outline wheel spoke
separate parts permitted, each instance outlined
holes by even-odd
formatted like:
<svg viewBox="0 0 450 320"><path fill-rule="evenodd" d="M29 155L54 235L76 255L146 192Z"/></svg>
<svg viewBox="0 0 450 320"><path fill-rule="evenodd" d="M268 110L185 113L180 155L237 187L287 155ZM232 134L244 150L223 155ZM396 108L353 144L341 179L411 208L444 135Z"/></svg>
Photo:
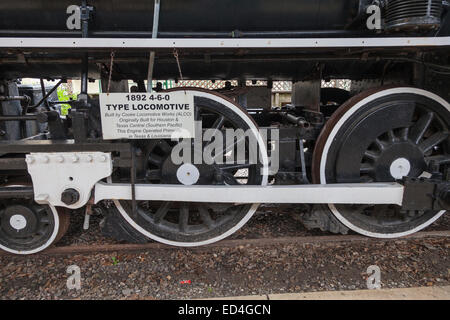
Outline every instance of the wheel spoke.
<svg viewBox="0 0 450 320"><path fill-rule="evenodd" d="M418 144L423 137L425 133L429 127L434 117L434 113L432 112L428 112L419 118L419 120L411 127L409 135L411 141L412 141L416 144Z"/></svg>
<svg viewBox="0 0 450 320"><path fill-rule="evenodd" d="M419 144L419 148L425 153L427 152L435 146L447 139L449 134L448 132L439 132L434 134L430 137L423 141Z"/></svg>
<svg viewBox="0 0 450 320"><path fill-rule="evenodd" d="M172 202L164 202L158 209L155 214L154 219L154 223L159 224L168 212L172 204Z"/></svg>
<svg viewBox="0 0 450 320"><path fill-rule="evenodd" d="M409 132L409 128L407 127L402 129L401 128L400 135L400 136L403 141L407 141L408 139Z"/></svg>
<svg viewBox="0 0 450 320"><path fill-rule="evenodd" d="M150 180L157 180L161 179L161 174L160 170L154 169L156 170L148 170L146 176L147 179Z"/></svg>
<svg viewBox="0 0 450 320"><path fill-rule="evenodd" d="M220 130L223 126L225 122L225 117L222 115L220 115L216 120L212 126L211 129Z"/></svg>
<svg viewBox="0 0 450 320"><path fill-rule="evenodd" d="M367 175L363 175L365 176L361 176L360 181L362 183L369 183L374 182L374 179Z"/></svg>
<svg viewBox="0 0 450 320"><path fill-rule="evenodd" d="M227 172L223 172L222 175L223 179L224 177L224 182L229 185L239 185L239 183L236 179L231 173Z"/></svg>
<svg viewBox="0 0 450 320"><path fill-rule="evenodd" d="M372 210L371 216L372 216L378 219L379 223L383 221L386 216L386 214L388 211L388 205L382 204L375 206L373 212Z"/></svg>
<svg viewBox="0 0 450 320"><path fill-rule="evenodd" d="M385 149L385 143L384 143L380 140L377 138L374 142L379 150L382 151Z"/></svg>
<svg viewBox="0 0 450 320"><path fill-rule="evenodd" d="M151 218L148 215L148 211L142 208L141 209L138 205L137 209L137 213L140 214L138 215L148 222L151 223L153 222Z"/></svg>
<svg viewBox="0 0 450 320"><path fill-rule="evenodd" d="M198 206L198 210L201 218L203 222L208 228L212 228L214 226L214 222L212 219L210 214L203 204L199 204Z"/></svg>
<svg viewBox="0 0 450 320"><path fill-rule="evenodd" d="M378 157L378 155L376 153L369 150L366 150L364 153L364 155L368 158L372 160L376 160Z"/></svg>
<svg viewBox="0 0 450 320"><path fill-rule="evenodd" d="M450 163L450 156L444 155L434 155L436 156L432 156L426 157L424 158L426 163L429 164L430 164L431 161L433 161L437 164L441 165L448 164Z"/></svg>
<svg viewBox="0 0 450 320"><path fill-rule="evenodd" d="M150 156L149 154L148 161L151 163L155 165L160 166L162 164L163 160L163 158L155 154L151 154Z"/></svg>
<svg viewBox="0 0 450 320"><path fill-rule="evenodd" d="M36 231L36 235L39 237L40 237L46 234L45 230L39 229ZM29 238L28 236L27 238Z"/></svg>
<svg viewBox="0 0 450 320"><path fill-rule="evenodd" d="M211 136L211 137L215 137L218 131L220 131L224 125L226 119L225 118L223 115L220 115L213 124L211 128L209 128L215 130ZM212 138L210 141L206 143L205 147L211 144L212 142Z"/></svg>
<svg viewBox="0 0 450 320"><path fill-rule="evenodd" d="M230 151L234 150L234 147L237 146L244 141L245 141L245 134L237 139L233 139L233 142L228 144L224 147L223 151L219 151L214 157L214 161L218 159Z"/></svg>
<svg viewBox="0 0 450 320"><path fill-rule="evenodd" d="M178 224L180 232L186 232L188 224L189 214L189 208L187 204L183 204L180 209L179 218L179 224Z"/></svg>
<svg viewBox="0 0 450 320"><path fill-rule="evenodd" d="M218 168L221 170L230 170L243 169L248 168L252 165L248 163L243 163L245 164L229 164L231 165L224 164L219 166Z"/></svg>
<svg viewBox="0 0 450 320"><path fill-rule="evenodd" d="M362 204L358 205L352 206L353 211L351 211L357 214L362 214L366 209L371 207L371 205L365 204Z"/></svg>
<svg viewBox="0 0 450 320"><path fill-rule="evenodd" d="M362 174L366 174L370 173L374 171L374 167L368 163L362 163L360 169L360 173Z"/></svg>
<svg viewBox="0 0 450 320"><path fill-rule="evenodd" d="M389 130L388 133L389 140L390 142L394 142L396 141L396 137L393 130Z"/></svg>
<svg viewBox="0 0 450 320"><path fill-rule="evenodd" d="M45 224L50 223L50 221L48 217L42 217L40 220L40 222Z"/></svg>

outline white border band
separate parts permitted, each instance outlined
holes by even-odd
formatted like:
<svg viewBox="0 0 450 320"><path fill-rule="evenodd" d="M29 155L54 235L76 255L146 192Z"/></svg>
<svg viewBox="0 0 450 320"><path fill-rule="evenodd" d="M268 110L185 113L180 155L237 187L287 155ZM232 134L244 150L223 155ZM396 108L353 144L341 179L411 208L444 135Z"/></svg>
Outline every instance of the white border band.
<svg viewBox="0 0 450 320"><path fill-rule="evenodd" d="M445 37L389 37L367 38L293 38L249 39L245 38L233 39L194 39L178 38L174 39L122 38L38 38L8 37L0 38L0 48L58 48L117 49L121 48L126 49L191 48L227 48L231 49L236 48L340 48L363 47L427 47L450 46L450 36Z"/></svg>

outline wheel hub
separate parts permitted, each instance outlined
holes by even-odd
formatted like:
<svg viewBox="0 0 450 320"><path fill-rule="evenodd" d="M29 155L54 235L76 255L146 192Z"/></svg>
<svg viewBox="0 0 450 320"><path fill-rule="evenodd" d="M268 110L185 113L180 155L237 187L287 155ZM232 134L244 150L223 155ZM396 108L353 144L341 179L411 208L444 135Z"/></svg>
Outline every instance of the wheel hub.
<svg viewBox="0 0 450 320"><path fill-rule="evenodd" d="M407 142L399 142L384 147L383 151L378 155L373 164L374 170L373 177L375 181L385 182L400 179L404 176L419 177L426 168L426 164L423 153L417 146Z"/></svg>
<svg viewBox="0 0 450 320"><path fill-rule="evenodd" d="M185 185L202 184L204 185L214 183L214 172L215 174L214 166L209 166L205 164L198 164L184 163L180 165L177 165L173 163L170 156L168 156L163 163L161 169L161 183L166 184L183 184Z"/></svg>
<svg viewBox="0 0 450 320"><path fill-rule="evenodd" d="M16 229L18 231L25 228L27 224L26 218L22 215L20 214L16 214L10 217L10 224L12 228Z"/></svg>
<svg viewBox="0 0 450 320"><path fill-rule="evenodd" d="M408 175L411 169L411 167L410 163L407 159L403 158L399 158L392 162L392 163L390 167L390 172L391 176L395 179L400 179L403 177Z"/></svg>
<svg viewBox="0 0 450 320"><path fill-rule="evenodd" d="M181 165L177 170L176 175L179 182L185 185L192 185L196 183L199 179L200 175L200 171L197 168L197 167L189 163L188 163Z"/></svg>
<svg viewBox="0 0 450 320"><path fill-rule="evenodd" d="M22 237L32 235L35 231L37 227L38 221L36 214L30 208L20 205L15 205L6 208L3 214L1 219L3 231L8 235L12 237Z"/></svg>

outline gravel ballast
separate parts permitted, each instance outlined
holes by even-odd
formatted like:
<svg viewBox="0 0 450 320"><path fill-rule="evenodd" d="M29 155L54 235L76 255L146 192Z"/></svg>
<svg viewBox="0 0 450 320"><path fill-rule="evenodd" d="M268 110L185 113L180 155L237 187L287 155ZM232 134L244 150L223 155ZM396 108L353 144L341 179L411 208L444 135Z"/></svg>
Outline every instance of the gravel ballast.
<svg viewBox="0 0 450 320"><path fill-rule="evenodd" d="M429 286L442 286L450 284L450 243L448 238L430 238L421 240L403 239L383 241L321 243L313 244L287 244L260 247L254 246L219 247L204 249L172 248L168 249L152 249L145 252L121 253L101 253L96 254L56 256L38 255L21 257L0 254L0 299L183 299L302 292L367 289L367 268L372 265L380 267L382 288L395 288ZM280 234L284 236L327 235L321 232L305 230L292 216L270 212L271 208L267 208L252 219L234 238L261 238ZM70 290L65 286L69 275L65 272L70 265L79 265L81 272L81 290ZM88 235L96 229L92 229L81 237L71 240L70 231L65 245L97 243ZM446 230L447 216L442 221L426 230ZM109 241L96 234L101 241Z"/></svg>

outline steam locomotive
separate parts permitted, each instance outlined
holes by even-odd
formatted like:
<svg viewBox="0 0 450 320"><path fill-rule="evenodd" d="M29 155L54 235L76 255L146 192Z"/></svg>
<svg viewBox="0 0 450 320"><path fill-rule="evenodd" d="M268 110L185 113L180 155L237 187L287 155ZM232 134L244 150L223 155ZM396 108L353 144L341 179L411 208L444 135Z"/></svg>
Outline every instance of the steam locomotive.
<svg viewBox="0 0 450 320"><path fill-rule="evenodd" d="M302 221L309 227L342 234L350 230L370 237L393 238L404 236L426 228L450 208L450 136L450 25L449 2L440 0L221 0L154 0L86 0L62 1L0 0L0 249L17 254L31 254L42 251L58 241L68 229L72 214L86 214L86 223L94 211L103 215L102 232L119 240L142 242L154 240L174 246L200 246L224 239L243 226L262 203L290 203L298 205ZM154 79L178 82L182 80L229 81L224 88L209 90L188 87L166 88L152 85ZM64 81L81 79L81 90L76 99L64 103L72 106L65 116L55 91ZM273 108L269 97L274 81L293 81L291 104ZM321 82L337 79L351 79L351 89L323 88ZM22 78L41 78L41 88L30 88L19 83ZM102 94L88 93L88 82L101 79ZM43 80L56 80L55 86L46 87ZM257 87L248 83L264 83Z"/></svg>

